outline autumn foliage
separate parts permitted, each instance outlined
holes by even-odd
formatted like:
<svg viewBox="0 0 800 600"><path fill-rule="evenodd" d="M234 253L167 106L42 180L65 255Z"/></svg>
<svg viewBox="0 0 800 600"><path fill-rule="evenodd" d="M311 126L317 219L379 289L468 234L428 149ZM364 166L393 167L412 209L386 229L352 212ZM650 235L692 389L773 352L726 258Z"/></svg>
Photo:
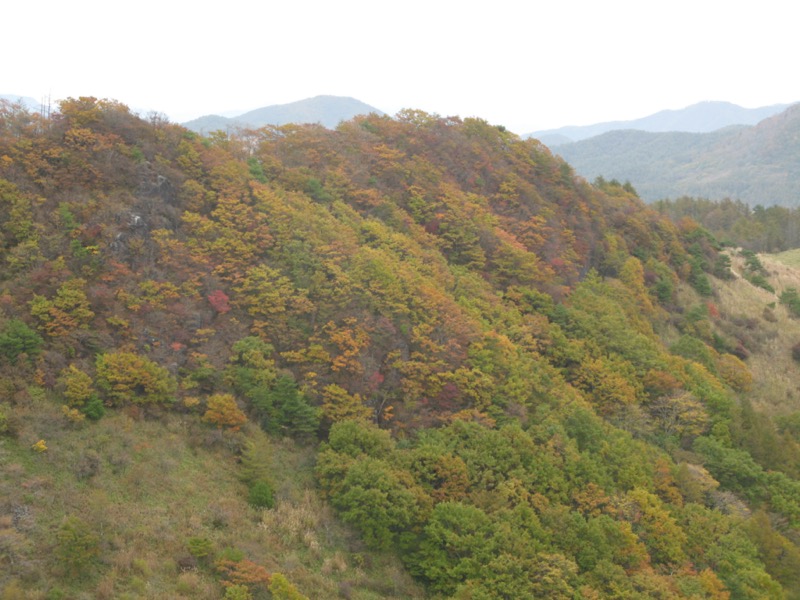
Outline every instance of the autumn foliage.
<svg viewBox="0 0 800 600"><path fill-rule="evenodd" d="M174 381L166 370L149 359L134 353L121 351L100 355L96 362L97 384L105 392L108 402L113 405L129 402L136 404L158 404L165 403L171 400L176 387Z"/></svg>
<svg viewBox="0 0 800 600"><path fill-rule="evenodd" d="M86 479L105 468L120 486L144 481L137 459L148 451L133 434L162 418L170 436L184 436L194 449L208 445L224 462L231 495L181 520L193 529L180 594L172 587L164 597L192 594L198 578L214 582L208 596L303 598L300 587L266 567L286 560L216 559L213 539L235 544L233 522L252 523L249 512L279 510L297 490L289 475L274 479L269 442L296 449L303 469L339 520L361 569L392 556L430 594L458 598L740 598L777 598L792 586L800 518L800 447L790 414L780 425L748 408L746 398L760 389L748 371L748 338L734 335L712 297L726 267L715 238L689 218L675 225L640 201L630 183L582 180L544 146L477 118L441 117L414 110L358 117L335 128L291 125L200 136L160 119L141 120L118 102L88 98L68 99L48 118L0 102L0 436L25 450L12 470L50 464L69 426L88 447L76 472ZM95 532L115 525L102 508L116 494L81 482L99 526L68 517L49 539L18 541L27 525L1 528L8 563L36 587L43 577L25 553L38 544L57 550L40 568L88 577L102 570L105 597L144 591L147 566L120 555L120 545L141 548L136 532L99 541ZM48 524L62 477L42 481L26 475L9 508L36 501L35 518ZM125 417L118 436L126 451L106 455L103 440L91 441L94 416L106 411ZM310 541L307 551L292 553L293 574L323 569ZM181 467L165 456L157 463L167 470ZM75 597L96 592L75 582ZM43 437L47 452L30 450ZM768 516L753 527L755 510Z"/></svg>
<svg viewBox="0 0 800 600"><path fill-rule="evenodd" d="M225 428L236 431L247 421L247 417L239 408L233 395L229 394L215 394L208 398L207 405L207 409L203 416L203 420L210 423L220 429Z"/></svg>

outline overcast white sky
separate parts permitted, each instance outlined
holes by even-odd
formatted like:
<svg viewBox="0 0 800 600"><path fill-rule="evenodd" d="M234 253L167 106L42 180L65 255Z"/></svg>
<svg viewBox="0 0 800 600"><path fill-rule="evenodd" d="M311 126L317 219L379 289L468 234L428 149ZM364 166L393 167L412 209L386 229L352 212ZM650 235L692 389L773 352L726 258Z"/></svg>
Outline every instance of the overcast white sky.
<svg viewBox="0 0 800 600"><path fill-rule="evenodd" d="M206 114L286 103L322 94L351 96L392 114L403 108L416 108L446 116L477 116L521 134L536 130L642 117L662 109L678 109L703 100L725 100L747 107L800 101L800 77L796 77L800 45L793 5L789 0L750 2L735 0L491 0L487 2L316 0L195 2L145 0L127 3L87 0L14 1L4 3L2 10L0 93L57 99L87 95L118 100L137 110L159 110L178 123Z"/></svg>

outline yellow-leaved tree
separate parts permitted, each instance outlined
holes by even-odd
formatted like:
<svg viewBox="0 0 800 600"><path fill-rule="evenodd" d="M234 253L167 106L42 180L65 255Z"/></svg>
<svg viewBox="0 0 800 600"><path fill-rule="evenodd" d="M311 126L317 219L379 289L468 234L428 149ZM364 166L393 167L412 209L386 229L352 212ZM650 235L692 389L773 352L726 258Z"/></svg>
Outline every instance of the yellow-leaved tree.
<svg viewBox="0 0 800 600"><path fill-rule="evenodd" d="M105 394L107 402L112 405L118 405L130 402L136 404L162 404L172 400L177 387L176 381L167 370L147 358L131 352L119 351L100 355L96 360L97 385Z"/></svg>
<svg viewBox="0 0 800 600"><path fill-rule="evenodd" d="M335 423L346 420L356 420L367 421L371 416L372 412L370 408L363 403L363 400L359 394L350 394L343 388L335 384L331 384L322 389L323 404L322 405L322 412L325 418L331 423Z"/></svg>

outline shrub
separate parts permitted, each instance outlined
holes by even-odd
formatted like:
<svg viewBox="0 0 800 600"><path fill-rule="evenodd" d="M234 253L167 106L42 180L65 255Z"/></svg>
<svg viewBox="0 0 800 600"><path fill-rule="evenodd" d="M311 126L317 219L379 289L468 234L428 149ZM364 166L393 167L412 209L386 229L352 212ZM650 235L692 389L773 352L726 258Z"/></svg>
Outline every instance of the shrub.
<svg viewBox="0 0 800 600"><path fill-rule="evenodd" d="M745 275L745 279L755 286L765 290L771 293L775 293L775 289L767 280L764 276L758 273L754 273L756 274Z"/></svg>
<svg viewBox="0 0 800 600"><path fill-rule="evenodd" d="M0 404L0 434L13 433L13 429L11 419L9 416L9 406Z"/></svg>
<svg viewBox="0 0 800 600"><path fill-rule="evenodd" d="M79 407L85 404L93 394L93 383L91 377L74 365L70 365L69 367L61 372L61 379L65 387L64 395L67 400L70 407Z"/></svg>
<svg viewBox="0 0 800 600"><path fill-rule="evenodd" d="M78 424L83 422L87 418L82 412L75 408L71 408L66 405L62 405L62 413L69 422L74 424Z"/></svg>
<svg viewBox="0 0 800 600"><path fill-rule="evenodd" d="M257 508L265 508L270 509L274 507L274 498L273 489L270 483L264 480L260 480L253 483L249 488L248 499L249 504Z"/></svg>
<svg viewBox="0 0 800 600"><path fill-rule="evenodd" d="M300 593L296 588L285 576L280 573L274 573L271 578L271 582L269 588L273 599L278 600L308 600L307 597Z"/></svg>
<svg viewBox="0 0 800 600"><path fill-rule="evenodd" d="M206 538L196 537L192 537L187 540L187 547L190 554L197 559L203 559L210 555L213 548L212 542Z"/></svg>
<svg viewBox="0 0 800 600"><path fill-rule="evenodd" d="M83 414L90 419L96 421L103 417L105 413L105 409L101 400L97 395L93 394L82 408L81 410Z"/></svg>
<svg viewBox="0 0 800 600"><path fill-rule="evenodd" d="M225 593L224 600L252 600L253 597L246 585L232 585L227 588Z"/></svg>
<svg viewBox="0 0 800 600"><path fill-rule="evenodd" d="M87 523L76 517L70 516L63 522L56 535L57 542L56 551L56 557L68 576L79 577L84 575L99 553L99 539L91 530Z"/></svg>
<svg viewBox="0 0 800 600"><path fill-rule="evenodd" d="M788 288L782 292L779 299L780 299L781 304L785 305L790 314L795 317L800 317L800 295L795 288Z"/></svg>
<svg viewBox="0 0 800 600"><path fill-rule="evenodd" d="M218 567L225 563L237 563L244 560L244 553L242 550L228 546L222 549L216 557L216 562Z"/></svg>

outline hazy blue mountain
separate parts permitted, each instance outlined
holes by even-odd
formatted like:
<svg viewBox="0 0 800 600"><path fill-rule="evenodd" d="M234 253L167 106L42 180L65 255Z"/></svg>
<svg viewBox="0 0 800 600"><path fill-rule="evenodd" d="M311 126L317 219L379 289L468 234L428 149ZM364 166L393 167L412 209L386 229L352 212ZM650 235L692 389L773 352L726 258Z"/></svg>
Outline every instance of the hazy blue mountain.
<svg viewBox="0 0 800 600"><path fill-rule="evenodd" d="M587 139L610 131L632 129L651 132L669 132L674 131L700 133L710 132L732 125L753 125L786 109L790 105L782 104L750 109L744 108L728 102L710 101L695 104L680 110L664 110L636 120L606 122L584 126L567 126L556 129L533 132L523 137L535 137L550 147Z"/></svg>
<svg viewBox="0 0 800 600"><path fill-rule="evenodd" d="M237 120L235 117L231 118L218 115L206 115L181 124L193 131L203 134L218 130L226 130L232 128L247 126L246 124Z"/></svg>
<svg viewBox="0 0 800 600"><path fill-rule="evenodd" d="M800 206L800 103L753 126L731 126L709 133L668 132L662 133L628 130L612 131L586 140L559 146L554 150L574 167L577 173L590 180L600 176L621 181L630 181L644 200L649 201L686 195L714 199L729 198L742 200L750 204Z"/></svg>
<svg viewBox="0 0 800 600"><path fill-rule="evenodd" d="M229 118L216 115L204 116L182 124L187 128L203 133L216 130L242 126L249 127L260 127L268 125L280 125L290 123L318 123L329 128L335 127L339 122L350 119L358 115L371 113L384 114L380 110L354 98L324 95L286 104L266 106Z"/></svg>
<svg viewBox="0 0 800 600"><path fill-rule="evenodd" d="M32 97L22 96L14 94L0 94L0 99L8 101L13 103L20 102L24 106L30 110L39 111L41 103L33 98Z"/></svg>

